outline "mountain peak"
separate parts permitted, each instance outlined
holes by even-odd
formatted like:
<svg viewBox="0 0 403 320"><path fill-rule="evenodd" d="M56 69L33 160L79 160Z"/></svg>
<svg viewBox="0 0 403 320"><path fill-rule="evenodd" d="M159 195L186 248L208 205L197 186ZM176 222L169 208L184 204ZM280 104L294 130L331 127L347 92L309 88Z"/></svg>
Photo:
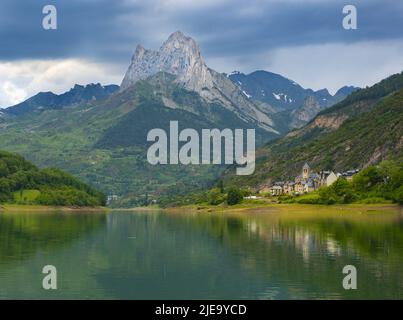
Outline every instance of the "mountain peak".
<svg viewBox="0 0 403 320"><path fill-rule="evenodd" d="M183 58L191 60L192 59L201 59L201 55L199 47L195 40L193 38L186 36L180 31L175 31L177 32L172 33L168 38L163 44L160 49L159 52L166 55L175 54L181 54Z"/></svg>
<svg viewBox="0 0 403 320"><path fill-rule="evenodd" d="M135 52L132 57L132 64L133 62L134 61L139 60L143 58L146 52L146 49L139 44L136 47Z"/></svg>
<svg viewBox="0 0 403 320"><path fill-rule="evenodd" d="M103 99L108 97L120 88L116 85L108 85L104 86L99 83L93 83L85 85L75 84L73 88L61 94L56 94L52 92L40 92L25 101L13 106L6 108L4 112L15 115L20 115L38 110L55 109L60 109L65 107L87 102L92 100Z"/></svg>
<svg viewBox="0 0 403 320"><path fill-rule="evenodd" d="M133 86L139 81L149 79L153 76L159 73L167 73L174 76L169 80L189 91L193 91L197 93L208 103L214 102L220 104L224 107L241 116L242 121L258 123L260 127L267 131L278 133L273 127L272 118L251 101L250 101L247 93L242 91L229 79L224 75L213 70L208 67L203 59L198 45L194 39L185 35L181 31L177 31L171 34L158 50L148 50L141 47L137 46L134 56L121 84L121 92Z"/></svg>
<svg viewBox="0 0 403 320"><path fill-rule="evenodd" d="M327 88L322 88L324 89L320 89L314 92L317 94L320 95L324 95L329 96L330 94Z"/></svg>
<svg viewBox="0 0 403 320"><path fill-rule="evenodd" d="M182 32L178 30L179 31L176 31L169 36L167 41L184 40L192 39L189 37L185 36Z"/></svg>
<svg viewBox="0 0 403 320"><path fill-rule="evenodd" d="M352 86L344 86L338 90L335 95L344 95L346 96L359 89L358 87Z"/></svg>
<svg viewBox="0 0 403 320"><path fill-rule="evenodd" d="M209 71L201 55L199 47L195 40L185 35L180 31L175 31L168 38L157 51L144 49L141 45L137 46L130 65L122 82L121 89L123 90L133 85L139 80L143 80L159 72L166 72L177 76L177 81L184 84L188 89L197 91L204 86L202 83L208 81Z"/></svg>

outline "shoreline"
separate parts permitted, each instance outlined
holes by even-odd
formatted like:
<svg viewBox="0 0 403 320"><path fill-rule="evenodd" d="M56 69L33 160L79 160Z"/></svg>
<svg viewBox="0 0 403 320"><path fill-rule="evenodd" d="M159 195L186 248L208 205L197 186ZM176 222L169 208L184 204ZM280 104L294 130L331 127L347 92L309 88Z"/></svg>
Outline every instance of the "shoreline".
<svg viewBox="0 0 403 320"><path fill-rule="evenodd" d="M18 211L22 212L37 211L41 212L48 211L55 211L72 212L105 211L109 211L112 209L105 207L87 207L65 206L53 206L33 205L29 205L9 204L0 205L0 212L18 212Z"/></svg>
<svg viewBox="0 0 403 320"><path fill-rule="evenodd" d="M350 210L355 209L362 209L368 211L384 210L403 209L403 206L396 204L385 203L375 204L341 204L329 205L307 204L286 203L282 204L275 203L267 205L268 204L242 204L231 206L226 205L224 206L202 205L191 205L167 208L160 209L167 212L182 212L187 209L191 213L197 213L238 212L247 211L278 210L282 211L287 209L294 210L319 208L322 209L326 208L329 209Z"/></svg>
<svg viewBox="0 0 403 320"><path fill-rule="evenodd" d="M242 203L234 206L224 205L215 206L213 205L190 205L164 208L156 207L113 208L105 207L85 207L63 206L20 205L16 204L8 204L0 205L0 213L5 212L49 212L53 211L70 212L108 212L112 211L119 212L127 212L158 211L169 213L182 213L186 210L189 214L202 213L229 213L249 211L250 212L282 212L300 210L324 209L343 210L347 211L361 209L368 212L384 210L387 211L399 209L403 211L403 206L396 204L385 203L375 204L344 204L326 205L285 203L281 204L277 203L265 204Z"/></svg>

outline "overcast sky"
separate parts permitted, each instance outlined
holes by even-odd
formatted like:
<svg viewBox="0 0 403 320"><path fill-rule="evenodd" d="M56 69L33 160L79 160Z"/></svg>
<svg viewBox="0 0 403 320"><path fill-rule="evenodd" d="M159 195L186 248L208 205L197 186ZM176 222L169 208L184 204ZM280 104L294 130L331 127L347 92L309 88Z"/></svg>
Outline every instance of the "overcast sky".
<svg viewBox="0 0 403 320"><path fill-rule="evenodd" d="M403 1L399 0L265 0L97 0L74 0L52 1L30 0L0 0L0 106L5 107L19 102L41 91L65 92L76 83L83 84L94 82L120 84L136 45L140 42L145 48L157 49L170 33L180 30L196 40L208 65L220 72L229 72L237 70L247 73L260 69L279 73L307 87L315 89L327 88L332 92L345 85L368 86L391 74L403 71ZM42 8L48 4L54 4L58 11L58 30L44 30L42 26ZM346 30L342 28L343 8L347 4L356 5L358 12L358 30Z"/></svg>

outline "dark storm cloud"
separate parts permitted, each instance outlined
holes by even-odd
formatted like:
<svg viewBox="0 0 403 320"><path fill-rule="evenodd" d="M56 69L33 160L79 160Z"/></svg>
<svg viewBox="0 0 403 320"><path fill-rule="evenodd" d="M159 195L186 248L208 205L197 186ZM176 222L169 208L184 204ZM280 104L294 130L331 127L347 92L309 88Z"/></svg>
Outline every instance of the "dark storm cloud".
<svg viewBox="0 0 403 320"><path fill-rule="evenodd" d="M381 40L394 39L403 37L403 1L385 0L338 1L302 0L243 1L239 0L225 1L146 0L142 1L130 0L123 1L89 0L40 1L36 0L19 1L13 0L2 0L0 6L0 60L63 58L69 57L88 58L112 62L127 61L134 49L136 42L154 48L173 31L180 30L192 36L200 43L203 53L210 57L224 57L228 55L246 55L259 53L282 47L340 42L349 43L364 40ZM47 4L55 4L58 10L58 31L46 31L42 29L42 7ZM346 31L340 26L343 17L342 9L345 4L355 4L358 10L358 30Z"/></svg>

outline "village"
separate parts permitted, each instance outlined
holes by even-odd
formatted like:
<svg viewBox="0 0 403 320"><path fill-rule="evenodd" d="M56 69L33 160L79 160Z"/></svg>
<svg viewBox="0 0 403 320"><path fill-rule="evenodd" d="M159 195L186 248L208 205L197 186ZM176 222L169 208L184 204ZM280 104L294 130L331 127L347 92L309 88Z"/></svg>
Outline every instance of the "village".
<svg viewBox="0 0 403 320"><path fill-rule="evenodd" d="M259 192L261 194L269 194L273 196L289 195L294 194L302 194L312 192L317 190L321 187L328 186L332 185L340 176L348 180L352 180L352 178L355 174L359 172L359 169L355 169L340 173L335 173L332 171L321 171L318 173L312 171L308 163L304 163L301 174L296 177L293 181L277 181L270 185L265 185L260 187Z"/></svg>

